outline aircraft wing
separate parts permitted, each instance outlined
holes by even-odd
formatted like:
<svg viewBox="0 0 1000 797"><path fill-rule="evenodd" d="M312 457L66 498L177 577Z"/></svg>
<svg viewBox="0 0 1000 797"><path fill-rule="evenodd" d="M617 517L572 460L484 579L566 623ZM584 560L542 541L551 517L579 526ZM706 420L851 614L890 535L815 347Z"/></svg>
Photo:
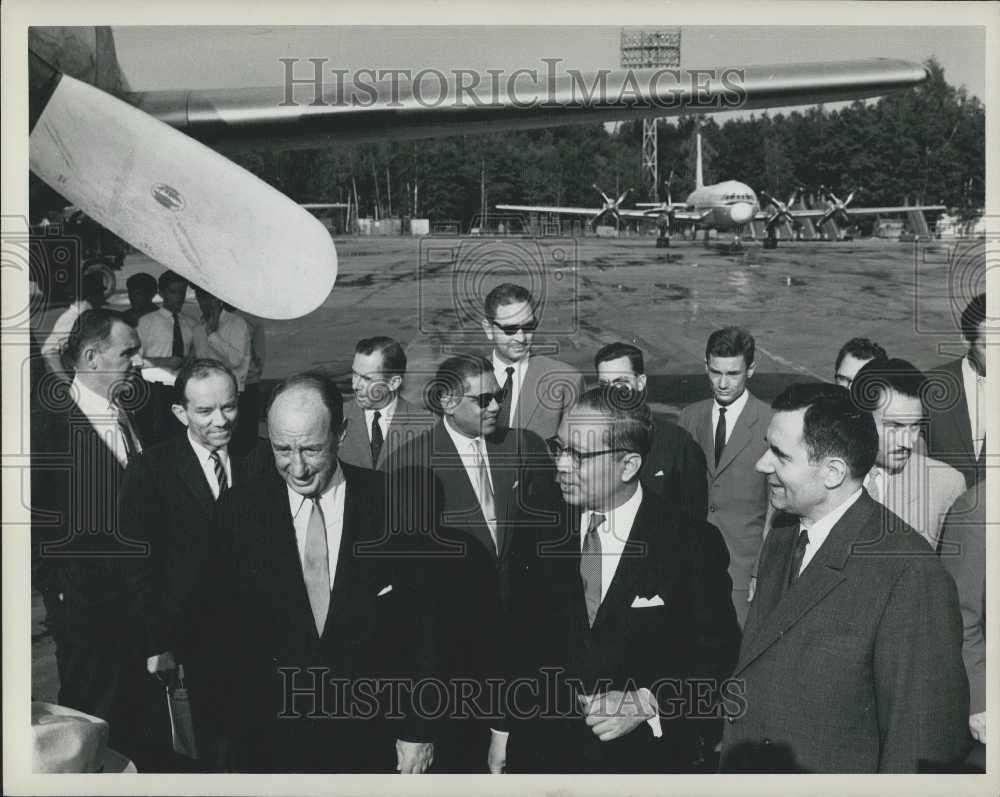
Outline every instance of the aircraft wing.
<svg viewBox="0 0 1000 797"><path fill-rule="evenodd" d="M495 205L496 210L505 211L526 212L591 217L597 216L603 210L598 208L563 207L541 206L504 205ZM618 214L625 215L626 211L619 209Z"/></svg>
<svg viewBox="0 0 1000 797"><path fill-rule="evenodd" d="M888 215L914 211L935 212L947 211L947 207L943 205L911 205L907 206L867 207L848 206L845 211L849 216L860 215ZM795 218L818 218L829 212L830 208L820 209L788 209L788 214ZM766 220L773 215L763 212L756 214L755 219Z"/></svg>
<svg viewBox="0 0 1000 797"><path fill-rule="evenodd" d="M575 123L594 123L640 117L659 117L800 105L878 96L922 83L928 74L922 65L888 59L698 69L699 81L690 80L694 70L608 70L592 74L569 73L529 79L473 82L472 89L457 76L441 72L417 81L337 82L332 76L304 81L301 76L314 65L303 59L294 72L297 82L289 86L210 90L177 90L122 93L122 99L206 144L229 151L253 148L314 148L333 144L390 139L415 139L455 134L544 127Z"/></svg>

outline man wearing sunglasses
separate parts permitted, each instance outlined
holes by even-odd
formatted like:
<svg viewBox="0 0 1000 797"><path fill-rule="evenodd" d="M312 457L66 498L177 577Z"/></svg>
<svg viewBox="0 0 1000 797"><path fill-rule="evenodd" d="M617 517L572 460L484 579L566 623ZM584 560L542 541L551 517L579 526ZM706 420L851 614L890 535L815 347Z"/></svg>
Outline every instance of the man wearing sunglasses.
<svg viewBox="0 0 1000 797"><path fill-rule="evenodd" d="M497 425L502 427L525 428L546 439L554 434L565 411L584 390L583 376L578 370L561 361L531 353L534 334L538 324L535 304L529 291L521 286L504 282L492 290L485 299L483 329L493 346L491 357L492 368L497 384L502 388L502 398Z"/></svg>
<svg viewBox="0 0 1000 797"><path fill-rule="evenodd" d="M510 691L519 719L511 722L507 749L497 743L491 751L491 770L500 772L508 761L512 772L646 773L692 771L704 741L710 751L721 734L721 720L711 718L712 697L735 664L740 634L731 600L727 550L719 530L702 520L672 512L659 496L643 487L638 476L652 439L650 408L619 387L603 386L587 391L561 421L557 435L548 441L565 507L556 533L517 548L518 574L524 573L524 588L513 592L513 613L519 633L513 683L530 684ZM701 719L694 718L695 692L701 693Z"/></svg>
<svg viewBox="0 0 1000 797"><path fill-rule="evenodd" d="M479 706L486 708L486 678L500 678L506 671L505 658L516 644L507 619L512 585L511 551L518 536L535 537L546 524L555 524L558 500L551 460L540 438L524 429L497 428L501 394L490 361L476 355L458 355L442 362L426 393L427 403L441 420L398 450L389 487L389 504L417 510L408 519L414 545L422 543L424 579L432 588L430 612L442 633L442 668L456 684L458 677L479 685ZM485 772L487 751L493 728L501 731L503 722L468 704L464 709L465 719L454 717L461 707L449 706L435 753L434 772ZM493 715L501 708L492 704Z"/></svg>

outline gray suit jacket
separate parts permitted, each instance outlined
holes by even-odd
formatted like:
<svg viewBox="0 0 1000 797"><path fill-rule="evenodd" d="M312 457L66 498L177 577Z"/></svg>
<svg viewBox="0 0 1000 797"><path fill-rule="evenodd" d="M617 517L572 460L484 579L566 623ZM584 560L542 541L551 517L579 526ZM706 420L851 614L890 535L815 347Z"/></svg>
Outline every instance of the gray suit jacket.
<svg viewBox="0 0 1000 797"><path fill-rule="evenodd" d="M390 459L399 448L433 425L436 421L435 416L427 410L411 403L399 396L397 400L397 405L376 463L372 463L369 432L366 427L364 412L353 399L344 404L344 418L348 422L345 437L339 448L338 455L341 461L359 467L386 472L391 469Z"/></svg>
<svg viewBox="0 0 1000 797"><path fill-rule="evenodd" d="M952 762L963 754L967 732L968 686L961 656L962 625L955 586L926 542L915 533L884 534L879 506L862 491L792 586L786 587L799 518L779 517L762 551L756 595L751 606L728 701L722 751L723 771L803 771L836 773L917 772L923 766Z"/></svg>
<svg viewBox="0 0 1000 797"><path fill-rule="evenodd" d="M584 378L580 372L566 363L544 356L532 355L529 360L510 427L530 430L544 440L556 435L562 416L584 389Z"/></svg>
<svg viewBox="0 0 1000 797"><path fill-rule="evenodd" d="M744 604L749 583L760 548L768 503L765 477L753 468L766 449L765 436L771 413L769 406L751 394L733 429L717 468L714 459L714 438L711 415L713 400L707 399L684 408L677 423L698 442L704 452L708 484L708 521L720 529L730 551L730 574L737 599ZM745 607L737 605L741 621L745 615Z"/></svg>
<svg viewBox="0 0 1000 797"><path fill-rule="evenodd" d="M914 452L902 470L896 474L885 473L885 496L880 496L880 502L889 510L884 520L886 531L891 530L892 518L896 516L923 536L932 547L936 549L943 521L955 500L966 490L964 477L959 471L945 463Z"/></svg>

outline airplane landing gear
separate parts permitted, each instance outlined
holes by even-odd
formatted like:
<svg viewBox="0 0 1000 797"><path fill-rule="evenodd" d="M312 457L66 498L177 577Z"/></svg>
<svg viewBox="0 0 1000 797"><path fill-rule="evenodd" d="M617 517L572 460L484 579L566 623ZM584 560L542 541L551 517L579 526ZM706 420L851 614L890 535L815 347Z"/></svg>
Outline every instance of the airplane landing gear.
<svg viewBox="0 0 1000 797"><path fill-rule="evenodd" d="M778 245L778 239L772 228L768 230L768 234L764 239L762 245L764 249L776 249Z"/></svg>

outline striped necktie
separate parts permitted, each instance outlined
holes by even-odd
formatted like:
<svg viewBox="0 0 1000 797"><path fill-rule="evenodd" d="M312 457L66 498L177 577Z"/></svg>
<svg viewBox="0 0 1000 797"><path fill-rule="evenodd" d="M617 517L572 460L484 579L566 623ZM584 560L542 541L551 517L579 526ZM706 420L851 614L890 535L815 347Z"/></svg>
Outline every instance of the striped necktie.
<svg viewBox="0 0 1000 797"><path fill-rule="evenodd" d="M602 547L598 530L605 519L605 514L591 512L587 530L583 540L580 567L581 578L583 583L586 606L589 624L592 628L602 600Z"/></svg>
<svg viewBox="0 0 1000 797"><path fill-rule="evenodd" d="M221 498L223 494L227 491L229 487L227 474L224 465L217 450L210 455L213 465L218 487L218 491L217 498Z"/></svg>

